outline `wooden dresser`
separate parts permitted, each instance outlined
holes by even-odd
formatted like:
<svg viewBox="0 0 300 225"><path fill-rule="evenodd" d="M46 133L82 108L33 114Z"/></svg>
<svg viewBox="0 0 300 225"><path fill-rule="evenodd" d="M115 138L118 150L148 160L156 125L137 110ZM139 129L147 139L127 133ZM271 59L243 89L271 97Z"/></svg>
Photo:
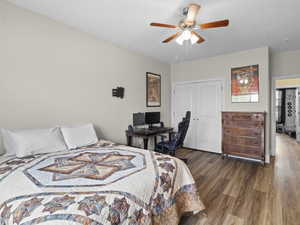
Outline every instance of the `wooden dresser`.
<svg viewBox="0 0 300 225"><path fill-rule="evenodd" d="M259 160L263 163L265 162L265 121L266 113L262 112L222 112L222 150L223 156L229 156L227 155L242 157Z"/></svg>

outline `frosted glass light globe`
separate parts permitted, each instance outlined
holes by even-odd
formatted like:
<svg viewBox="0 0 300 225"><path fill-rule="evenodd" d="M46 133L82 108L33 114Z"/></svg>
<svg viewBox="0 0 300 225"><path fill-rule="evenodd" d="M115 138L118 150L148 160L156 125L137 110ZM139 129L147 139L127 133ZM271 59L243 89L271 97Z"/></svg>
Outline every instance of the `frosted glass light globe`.
<svg viewBox="0 0 300 225"><path fill-rule="evenodd" d="M196 42L200 39L194 34L193 33L190 39L192 45L196 43L198 43Z"/></svg>
<svg viewBox="0 0 300 225"><path fill-rule="evenodd" d="M192 36L191 31L187 30L184 30L181 36L182 36L183 40L189 40L191 37Z"/></svg>

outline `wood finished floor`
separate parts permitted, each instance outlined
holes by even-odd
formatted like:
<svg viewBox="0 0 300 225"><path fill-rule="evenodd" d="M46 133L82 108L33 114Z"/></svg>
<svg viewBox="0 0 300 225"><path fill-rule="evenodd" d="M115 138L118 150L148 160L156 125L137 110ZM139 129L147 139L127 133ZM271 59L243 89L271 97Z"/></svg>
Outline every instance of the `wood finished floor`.
<svg viewBox="0 0 300 225"><path fill-rule="evenodd" d="M300 225L300 145L293 139L285 135L277 135L277 153L275 159L269 164L264 167L259 164L250 162L233 159L228 159L222 160L220 155L184 149L179 150L177 156L184 157L189 159L188 165L194 177L202 200L206 207L207 218L201 215L184 217L179 225Z"/></svg>

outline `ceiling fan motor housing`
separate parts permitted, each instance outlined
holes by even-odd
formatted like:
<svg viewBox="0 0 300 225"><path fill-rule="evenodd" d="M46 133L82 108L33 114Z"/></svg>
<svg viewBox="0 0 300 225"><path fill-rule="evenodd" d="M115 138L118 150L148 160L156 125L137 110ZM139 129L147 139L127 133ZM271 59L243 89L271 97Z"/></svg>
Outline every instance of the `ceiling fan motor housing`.
<svg viewBox="0 0 300 225"><path fill-rule="evenodd" d="M185 24L185 19L183 19L179 21L178 26L179 28L183 30L187 28L188 27L186 23Z"/></svg>
<svg viewBox="0 0 300 225"><path fill-rule="evenodd" d="M196 23L196 17L200 8L200 5L196 4L190 4L189 6L183 9L183 14L186 18L185 17L184 21L186 27L191 27L195 25Z"/></svg>
<svg viewBox="0 0 300 225"><path fill-rule="evenodd" d="M188 7L184 7L186 8L183 8L182 14L184 15L182 16L187 16L189 8Z"/></svg>

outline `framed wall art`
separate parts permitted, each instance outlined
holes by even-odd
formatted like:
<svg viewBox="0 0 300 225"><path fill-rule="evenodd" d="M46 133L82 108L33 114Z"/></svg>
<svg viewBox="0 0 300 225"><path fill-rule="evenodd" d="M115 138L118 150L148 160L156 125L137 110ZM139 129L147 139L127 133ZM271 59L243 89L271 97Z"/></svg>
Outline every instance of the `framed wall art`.
<svg viewBox="0 0 300 225"><path fill-rule="evenodd" d="M236 68L232 68L231 71L231 94L232 102L235 103L257 103L259 100L259 65L250 65L252 66L247 66Z"/></svg>
<svg viewBox="0 0 300 225"><path fill-rule="evenodd" d="M160 75L149 72L147 72L146 75L146 106L149 107L160 107L161 105L161 77Z"/></svg>

